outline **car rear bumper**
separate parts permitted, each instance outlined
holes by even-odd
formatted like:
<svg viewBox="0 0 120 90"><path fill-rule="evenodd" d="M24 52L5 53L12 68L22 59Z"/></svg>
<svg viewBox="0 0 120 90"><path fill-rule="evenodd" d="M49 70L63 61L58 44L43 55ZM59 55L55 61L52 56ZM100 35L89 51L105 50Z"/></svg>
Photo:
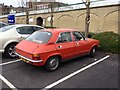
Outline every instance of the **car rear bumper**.
<svg viewBox="0 0 120 90"><path fill-rule="evenodd" d="M0 53L3 53L4 51L5 50L0 50Z"/></svg>
<svg viewBox="0 0 120 90"><path fill-rule="evenodd" d="M17 55L21 58L33 63L40 63L44 61L42 60L33 60L25 57L17 53L15 54Z"/></svg>

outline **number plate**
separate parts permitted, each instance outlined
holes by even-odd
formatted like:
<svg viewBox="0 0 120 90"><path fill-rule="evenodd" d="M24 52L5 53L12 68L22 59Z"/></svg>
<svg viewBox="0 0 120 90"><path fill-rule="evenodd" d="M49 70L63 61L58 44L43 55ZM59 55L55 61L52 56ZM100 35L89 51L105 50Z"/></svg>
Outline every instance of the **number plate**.
<svg viewBox="0 0 120 90"><path fill-rule="evenodd" d="M21 60L27 63L29 63L29 61L23 58L20 58Z"/></svg>

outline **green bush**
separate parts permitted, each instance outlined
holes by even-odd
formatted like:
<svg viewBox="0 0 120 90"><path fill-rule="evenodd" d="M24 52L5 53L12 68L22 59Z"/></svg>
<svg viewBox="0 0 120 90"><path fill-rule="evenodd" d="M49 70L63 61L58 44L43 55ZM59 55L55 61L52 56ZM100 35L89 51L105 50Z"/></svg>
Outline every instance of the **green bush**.
<svg viewBox="0 0 120 90"><path fill-rule="evenodd" d="M91 37L100 41L100 50L107 52L110 52L120 54L120 44L119 46L120 35L112 32L101 32L103 33L99 33L92 36L94 37Z"/></svg>

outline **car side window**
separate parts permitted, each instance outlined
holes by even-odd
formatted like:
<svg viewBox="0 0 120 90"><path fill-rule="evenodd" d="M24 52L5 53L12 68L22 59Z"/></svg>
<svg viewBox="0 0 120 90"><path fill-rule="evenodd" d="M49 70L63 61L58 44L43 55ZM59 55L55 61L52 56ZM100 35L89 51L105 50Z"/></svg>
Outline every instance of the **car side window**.
<svg viewBox="0 0 120 90"><path fill-rule="evenodd" d="M3 24L0 24L0 28L3 27Z"/></svg>
<svg viewBox="0 0 120 90"><path fill-rule="evenodd" d="M35 26L33 27L35 31L42 29L44 28L40 27L37 27Z"/></svg>
<svg viewBox="0 0 120 90"><path fill-rule="evenodd" d="M8 25L1 23L0 24L0 28Z"/></svg>
<svg viewBox="0 0 120 90"><path fill-rule="evenodd" d="M72 33L74 37L74 41L84 40L82 39L84 39L80 32L76 31L75 31Z"/></svg>
<svg viewBox="0 0 120 90"><path fill-rule="evenodd" d="M8 25L6 25L6 24L2 24L3 27Z"/></svg>
<svg viewBox="0 0 120 90"><path fill-rule="evenodd" d="M72 40L71 33L69 32L66 32L59 34L57 42L58 43L71 42Z"/></svg>
<svg viewBox="0 0 120 90"><path fill-rule="evenodd" d="M35 31L33 27L31 26L23 26L25 27L20 27L16 28L17 32L20 34L31 34Z"/></svg>

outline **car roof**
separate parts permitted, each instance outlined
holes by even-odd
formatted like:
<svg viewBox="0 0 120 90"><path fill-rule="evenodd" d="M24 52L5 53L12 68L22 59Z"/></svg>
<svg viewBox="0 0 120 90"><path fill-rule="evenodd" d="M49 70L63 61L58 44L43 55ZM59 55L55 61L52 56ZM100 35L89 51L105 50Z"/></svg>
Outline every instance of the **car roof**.
<svg viewBox="0 0 120 90"><path fill-rule="evenodd" d="M43 27L41 26L36 25L24 24L15 24L10 26L17 26L15 27L24 26L34 26Z"/></svg>
<svg viewBox="0 0 120 90"><path fill-rule="evenodd" d="M56 28L54 29L43 29L46 31L52 32L52 33L56 32L60 33L61 32L69 32L74 31L78 31L80 30L72 29L66 29L62 28L64 29L60 28Z"/></svg>

